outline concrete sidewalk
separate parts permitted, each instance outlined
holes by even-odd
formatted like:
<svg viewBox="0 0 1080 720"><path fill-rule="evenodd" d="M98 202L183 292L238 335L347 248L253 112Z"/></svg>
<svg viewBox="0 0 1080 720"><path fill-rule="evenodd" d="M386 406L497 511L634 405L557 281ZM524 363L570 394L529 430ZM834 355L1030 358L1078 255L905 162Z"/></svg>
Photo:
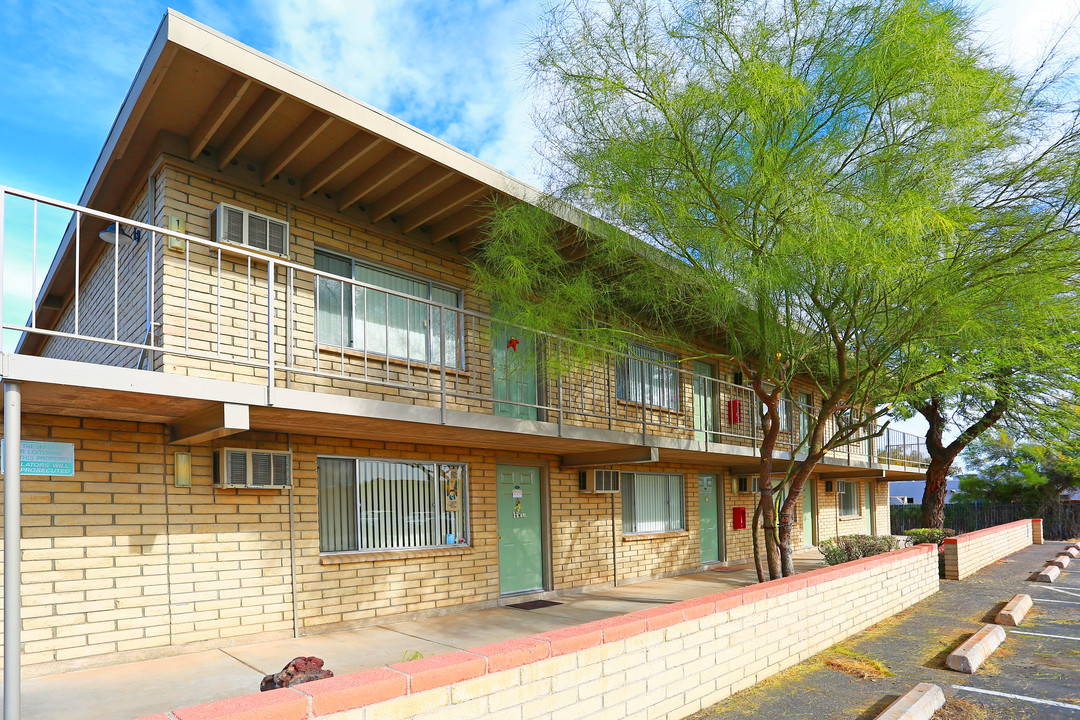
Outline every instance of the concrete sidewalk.
<svg viewBox="0 0 1080 720"><path fill-rule="evenodd" d="M417 652L425 657L517 638L754 584L757 578L752 566L733 568L718 568L703 572L612 588L582 591L553 598L555 605L529 610L503 606L416 620L251 644L24 680L22 710L24 720L124 720L257 692L263 675L279 671L292 657L315 656L325 659L325 667L340 675L412 659ZM816 550L796 555L796 570L801 572L823 566L822 557Z"/></svg>
<svg viewBox="0 0 1080 720"><path fill-rule="evenodd" d="M919 682L939 684L947 696L961 701L953 714L939 717L988 720L992 718L1080 719L1080 711L1034 702L1029 698L1055 703L1080 704L1080 585L1080 573L1064 577L1052 587L1030 581L1068 543L1049 541L1042 545L1033 545L993 564L962 581L941 580L941 591L905 611L784 672L692 716L692 720L754 720L780 718L787 720L870 720ZM945 656L985 623L990 623L1007 601L1020 592L1033 596L1034 608L1020 628L1006 628L1008 639L973 676L947 669ZM878 661L894 674L890 677L861 680L824 663L828 659Z"/></svg>

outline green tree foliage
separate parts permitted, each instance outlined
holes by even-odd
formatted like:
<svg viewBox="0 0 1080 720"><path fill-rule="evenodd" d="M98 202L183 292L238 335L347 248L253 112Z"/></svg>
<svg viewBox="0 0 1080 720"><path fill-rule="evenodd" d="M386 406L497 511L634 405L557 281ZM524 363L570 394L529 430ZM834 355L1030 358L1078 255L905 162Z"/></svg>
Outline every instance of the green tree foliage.
<svg viewBox="0 0 1080 720"><path fill-rule="evenodd" d="M974 41L970 18L956 5L934 0L607 0L558 4L535 39L530 69L543 103L537 110L551 198L537 208L513 206L497 210L477 265L477 278L508 321L619 348L640 337L727 359L740 369L765 409L759 450L760 500L770 577L793 572L791 528L804 483L830 450L882 433L877 420L922 382L943 372L935 340L957 333L978 314L1008 303L1026 276L1063 265L1070 234L1058 232L1073 205L1040 197L1045 212L1022 214L1022 184L1047 174L1047 189L1076 190L1076 163L1063 179L1060 148L1039 135L1042 94L993 61ZM823 402L808 413L808 432L798 450L805 458L772 477L782 400L797 377L815 383ZM1013 231L1032 214L1049 223L1041 235ZM785 499L777 514L771 493L786 484ZM1050 259L1034 270L1032 257Z"/></svg>
<svg viewBox="0 0 1080 720"><path fill-rule="evenodd" d="M1071 287L1070 278L1049 272L1016 287L1017 293L1008 303L982 311L956 333L935 341L943 372L913 391L900 414L921 414L928 423L926 446L930 459L922 505L922 521L926 527L943 527L946 480L958 455L985 432L996 426L1016 435L1051 441L1067 437L1080 426L1076 406L1062 399L1076 397L1080 386L1080 303ZM956 433L952 440L944 440L947 428Z"/></svg>
<svg viewBox="0 0 1080 720"><path fill-rule="evenodd" d="M959 475L960 491L953 496L953 502L985 501L1002 503L1019 502L1046 506L1056 501L1062 496L1080 489L1080 436L1043 443L1018 442L1005 431L988 432L970 445L964 456L969 472Z"/></svg>

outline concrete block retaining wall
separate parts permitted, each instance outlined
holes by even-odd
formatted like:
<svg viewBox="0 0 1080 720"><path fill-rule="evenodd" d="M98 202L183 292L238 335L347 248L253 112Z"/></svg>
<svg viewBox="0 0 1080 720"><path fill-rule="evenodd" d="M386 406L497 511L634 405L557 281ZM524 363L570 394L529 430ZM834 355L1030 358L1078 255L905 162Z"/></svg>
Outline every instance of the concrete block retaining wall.
<svg viewBox="0 0 1080 720"><path fill-rule="evenodd" d="M587 718L680 718L725 698L815 654L935 593L939 587L936 546L921 545L773 581L497 644L393 665L274 691L173 711L158 720L241 720L271 717L281 720L305 720L316 717L355 720L403 718L511 718L515 720Z"/></svg>
<svg viewBox="0 0 1080 720"><path fill-rule="evenodd" d="M955 580L963 579L992 563L1034 543L1033 519L1025 519L948 538L944 542L945 578ZM1039 533L1041 541L1041 522Z"/></svg>

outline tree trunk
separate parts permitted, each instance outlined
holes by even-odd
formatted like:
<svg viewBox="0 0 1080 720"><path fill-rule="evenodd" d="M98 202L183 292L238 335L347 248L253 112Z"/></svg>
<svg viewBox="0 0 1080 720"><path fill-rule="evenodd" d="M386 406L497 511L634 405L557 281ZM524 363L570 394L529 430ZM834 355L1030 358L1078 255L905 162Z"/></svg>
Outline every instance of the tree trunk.
<svg viewBox="0 0 1080 720"><path fill-rule="evenodd" d="M779 524L779 542L781 554L782 569L785 577L795 574L793 561L793 537L794 515L799 503L811 470L825 454L816 449L814 453L808 455L792 478L788 495L780 511ZM820 447L820 443L811 438L811 443L816 448Z"/></svg>
<svg viewBox="0 0 1080 720"><path fill-rule="evenodd" d="M754 391L765 407L766 412L762 419L763 423L762 439L759 448L759 494L758 511L760 511L763 523L766 557L770 580L782 577L781 565L776 533L776 510L773 503L772 484L772 475L773 455L779 435L779 416L778 409L780 393L779 386L771 392L766 392L760 378L754 377L751 381Z"/></svg>
<svg viewBox="0 0 1080 720"><path fill-rule="evenodd" d="M782 574L786 577L795 574L793 559L793 541L792 537L793 513L789 507L794 501L798 500L801 495L802 487L796 488L793 483L779 517L778 532L778 542L780 550Z"/></svg>
<svg viewBox="0 0 1080 720"><path fill-rule="evenodd" d="M760 545L758 537L758 532L761 515L760 503L755 508L751 525L754 561L759 584L765 581L760 553Z"/></svg>
<svg viewBox="0 0 1080 720"><path fill-rule="evenodd" d="M1005 413L1009 406L1005 391L1004 377L999 384L999 396L992 405L977 421L967 428L952 442L946 446L943 441L943 433L947 423L943 398L934 396L917 408L929 424L926 439L926 447L931 460L925 473L926 483L921 507L923 527L942 529L944 525L944 506L947 494L947 477L955 459L963 449L998 421Z"/></svg>
<svg viewBox="0 0 1080 720"><path fill-rule="evenodd" d="M922 528L944 528L944 506L947 493L947 477L954 458L932 457L926 472L926 485L921 505L922 521Z"/></svg>

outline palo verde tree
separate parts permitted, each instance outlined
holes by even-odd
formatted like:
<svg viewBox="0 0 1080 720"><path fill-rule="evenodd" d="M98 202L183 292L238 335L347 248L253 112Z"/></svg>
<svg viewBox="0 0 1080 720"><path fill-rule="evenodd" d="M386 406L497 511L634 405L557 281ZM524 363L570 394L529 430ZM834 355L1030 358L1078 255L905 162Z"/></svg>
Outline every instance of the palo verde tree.
<svg viewBox="0 0 1080 720"><path fill-rule="evenodd" d="M689 348L709 347L740 369L762 405L762 438L759 445L760 502L770 578L793 572L791 528L803 485L830 450L880 434L887 407L942 370L931 353L932 339L954 332L969 316L999 301L995 286L1019 281L1032 254L1054 250L1055 234L1021 246L1006 232L991 244L974 244L955 228L975 226L978 207L956 189L1009 152L1014 135L1023 132L1025 87L973 43L970 18L951 3L929 0L606 0L576 0L552 9L536 38L530 63L542 103L537 112L552 201L542 209L504 208L496 213L476 268L480 283L513 322L617 344L642 335ZM773 471L785 397L803 381L815 384L823 403L798 412L807 427L799 446ZM772 490L786 485L786 499L777 514Z"/></svg>
<svg viewBox="0 0 1080 720"><path fill-rule="evenodd" d="M1050 270L1043 275L1029 276L1022 293L976 316L957 333L939 338L935 343L937 358L944 371L912 391L910 397L897 409L899 414L919 414L929 423L925 441L929 460L921 510L923 527L943 528L948 476L957 457L992 428L1002 428L1007 435L1048 443L1061 442L1063 438L1075 437L1080 423L1080 414L1071 400L1080 394L1080 305L1074 291ZM956 435L946 440L947 429ZM1034 258L1036 266L1045 258Z"/></svg>

